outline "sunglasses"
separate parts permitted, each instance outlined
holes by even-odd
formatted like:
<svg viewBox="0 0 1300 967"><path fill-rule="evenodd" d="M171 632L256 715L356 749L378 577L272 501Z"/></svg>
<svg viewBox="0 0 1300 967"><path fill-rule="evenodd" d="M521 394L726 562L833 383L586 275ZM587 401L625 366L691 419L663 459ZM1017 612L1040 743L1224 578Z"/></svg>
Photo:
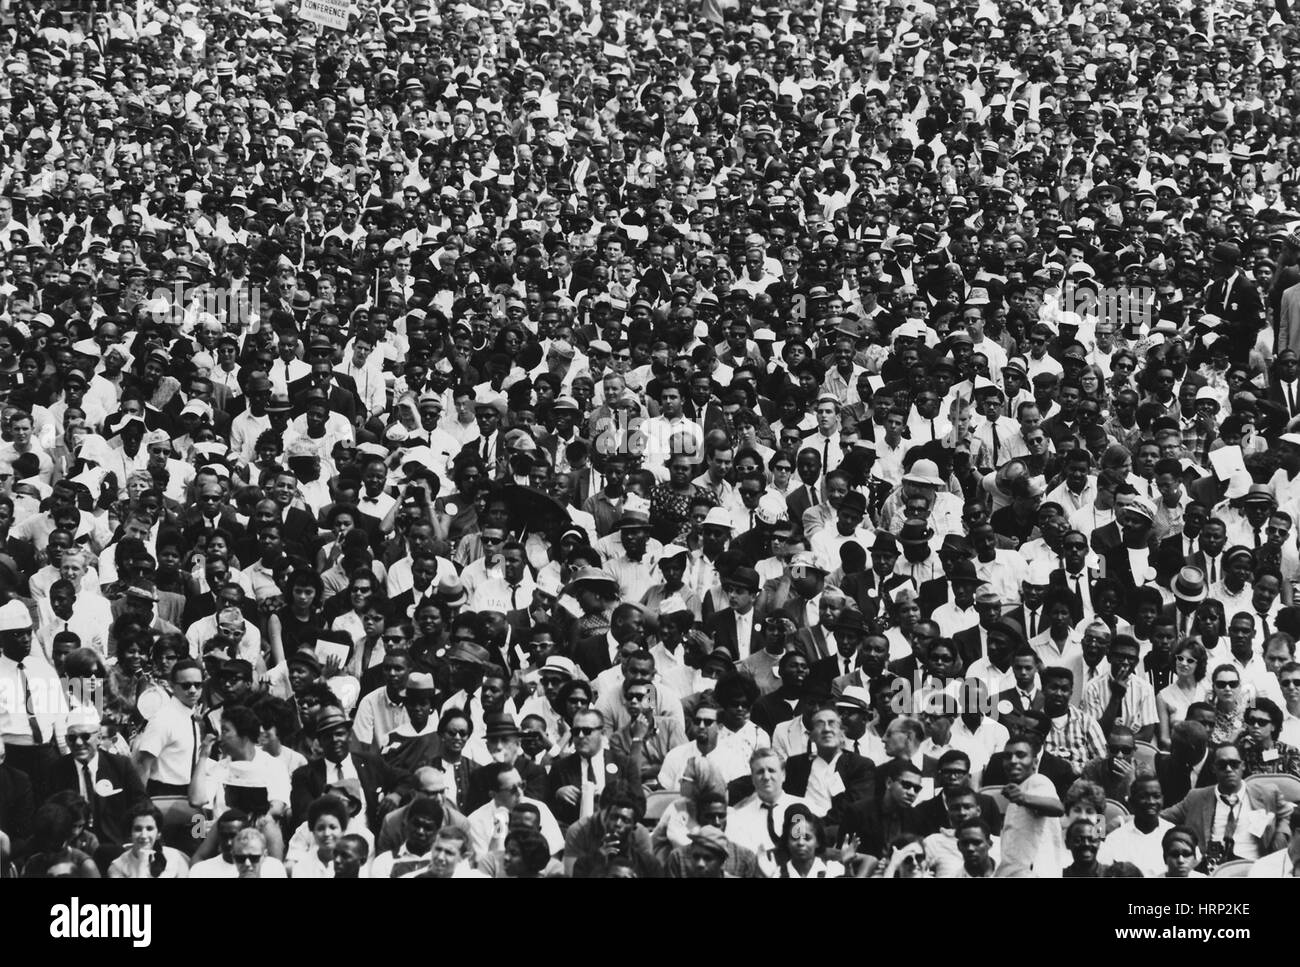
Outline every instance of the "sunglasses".
<svg viewBox="0 0 1300 967"><path fill-rule="evenodd" d="M586 736L594 734L601 730L594 727L578 727L574 726L571 731L576 736Z"/></svg>
<svg viewBox="0 0 1300 967"><path fill-rule="evenodd" d="M232 854L232 860L236 865L255 864L259 862L263 859L263 854Z"/></svg>
<svg viewBox="0 0 1300 967"><path fill-rule="evenodd" d="M1214 681L1213 686L1217 688L1230 688L1235 689L1240 686L1240 681Z"/></svg>

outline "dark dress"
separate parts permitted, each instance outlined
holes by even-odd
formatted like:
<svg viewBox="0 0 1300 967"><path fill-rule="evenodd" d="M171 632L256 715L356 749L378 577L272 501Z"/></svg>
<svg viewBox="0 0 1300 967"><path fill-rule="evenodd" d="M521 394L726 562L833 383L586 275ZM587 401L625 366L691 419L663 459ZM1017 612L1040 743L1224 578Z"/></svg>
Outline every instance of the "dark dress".
<svg viewBox="0 0 1300 967"><path fill-rule="evenodd" d="M664 544L675 543L686 547L691 531L690 505L700 494L708 498L711 506L717 506L716 498L697 485L692 484L688 494L677 494L668 483L661 483L651 491L649 517L653 536Z"/></svg>

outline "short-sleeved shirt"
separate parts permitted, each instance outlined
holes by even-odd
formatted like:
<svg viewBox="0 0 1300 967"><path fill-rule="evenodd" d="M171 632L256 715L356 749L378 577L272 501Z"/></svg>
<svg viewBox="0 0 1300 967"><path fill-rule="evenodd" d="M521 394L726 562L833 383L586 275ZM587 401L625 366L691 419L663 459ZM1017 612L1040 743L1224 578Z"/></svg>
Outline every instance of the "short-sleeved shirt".
<svg viewBox="0 0 1300 967"><path fill-rule="evenodd" d="M1158 722L1154 691L1149 683L1133 675L1127 682L1127 689L1121 703L1119 715L1114 724L1126 726L1136 732ZM1096 678L1085 687L1081 703L1082 709L1100 721L1110 699L1110 676Z"/></svg>
<svg viewBox="0 0 1300 967"><path fill-rule="evenodd" d="M153 755L156 761L152 778L158 782L173 785L188 785L191 779L199 736L199 725L189 709L173 697L149 721L140 739L138 751Z"/></svg>
<svg viewBox="0 0 1300 967"><path fill-rule="evenodd" d="M1040 814L1022 805L1011 803L1007 809L1000 838L1001 860L995 874L999 878L1016 877L1058 878L1063 874L1060 859L1063 848L1063 834L1059 818ZM1027 796L1049 796L1055 798L1057 794L1052 782L1036 772L1019 785Z"/></svg>

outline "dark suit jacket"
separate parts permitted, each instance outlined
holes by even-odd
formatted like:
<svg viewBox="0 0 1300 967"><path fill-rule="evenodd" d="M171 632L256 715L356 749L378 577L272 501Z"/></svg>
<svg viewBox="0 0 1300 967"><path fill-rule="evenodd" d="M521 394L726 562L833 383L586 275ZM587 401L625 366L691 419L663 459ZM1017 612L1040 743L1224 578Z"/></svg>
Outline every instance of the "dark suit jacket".
<svg viewBox="0 0 1300 967"><path fill-rule="evenodd" d="M917 601L922 613L922 618L929 621L932 611L949 601L949 583L946 578L935 578L921 583L918 589Z"/></svg>
<svg viewBox="0 0 1300 967"><path fill-rule="evenodd" d="M557 791L566 786L581 787L582 756L574 753L562 758L552 764L546 801L557 821L563 824L571 824L579 819L579 806L565 804L556 798ZM606 773L606 782L616 777L626 782L630 790L644 802L644 792L638 768L633 761L606 748L604 754ZM611 764L616 767L616 773L609 773L608 769Z"/></svg>
<svg viewBox="0 0 1300 967"><path fill-rule="evenodd" d="M759 625L756 612L752 612L753 622L750 639L749 650L742 655L739 650L734 609L726 608L717 612L705 625L705 631L712 639L715 648L725 646L738 662L756 652L764 649L766 640Z"/></svg>
<svg viewBox="0 0 1300 967"><path fill-rule="evenodd" d="M795 488L786 499L786 503L790 520L795 524L796 528L800 528L804 512L813 505L805 485L800 478ZM820 488L821 483L820 479L817 484L813 485L815 489ZM819 494L818 501L822 499Z"/></svg>
<svg viewBox="0 0 1300 967"><path fill-rule="evenodd" d="M573 647L572 659L577 663L589 679L594 679L601 672L612 667L606 633L591 636L578 640Z"/></svg>
<svg viewBox="0 0 1300 967"><path fill-rule="evenodd" d="M1100 553L1101 565L1101 572L1105 577L1118 583L1122 600L1117 611L1125 617L1132 618L1131 607L1132 596L1143 583L1143 575L1133 575L1133 567L1127 547L1121 546L1111 547ZM1154 567L1158 562L1158 550L1153 544L1149 544L1147 550L1148 566Z"/></svg>
<svg viewBox="0 0 1300 967"><path fill-rule="evenodd" d="M915 806L914 813L923 834L928 835L949 827L947 808L942 793L939 793ZM1002 816L995 800L991 797L981 793L975 793L980 809L980 816L996 834L1001 830Z"/></svg>
<svg viewBox="0 0 1300 967"><path fill-rule="evenodd" d="M17 854L28 836L35 807L32 782L26 773L8 764L0 763L0 830L4 831L11 841L11 847Z"/></svg>
<svg viewBox="0 0 1300 967"><path fill-rule="evenodd" d="M958 648L964 667L968 669L973 663L983 657L983 647L981 641L980 630L978 625L972 628L964 629L952 636L953 643Z"/></svg>
<svg viewBox="0 0 1300 967"><path fill-rule="evenodd" d="M397 793L406 801L413 789L412 776L396 771L377 755L354 751L350 756L355 766L365 798L367 822L372 831L377 831L379 818L378 806L382 797L390 793ZM295 825L304 822L309 804L325 793L327 785L326 759L319 759L297 769L291 777L291 806Z"/></svg>
<svg viewBox="0 0 1300 967"><path fill-rule="evenodd" d="M828 840L836 841L834 830L839 825L846 810L856 803L873 798L875 791L875 766L869 758L849 751L841 751L836 761L835 770L843 782L844 790L833 797L830 810L825 818L828 829ZM784 789L789 794L802 797L807 793L815 752L790 756L786 763Z"/></svg>
<svg viewBox="0 0 1300 967"><path fill-rule="evenodd" d="M1204 851L1205 844L1211 843L1214 817L1218 793L1217 784L1191 790L1182 800L1162 810L1161 817L1176 824L1185 824L1196 830ZM1274 816L1258 839L1260 856L1286 847L1291 837L1291 818L1277 819L1276 812L1282 800L1279 791L1273 788L1244 785L1239 794L1250 801L1254 809L1265 811Z"/></svg>
<svg viewBox="0 0 1300 967"><path fill-rule="evenodd" d="M1227 324L1227 331L1220 334L1226 336L1233 362L1246 362L1250 349L1254 346L1257 333L1264 323L1263 306L1258 287L1238 272L1230 288L1221 280L1210 283L1205 294L1205 311L1220 316Z"/></svg>
<svg viewBox="0 0 1300 967"><path fill-rule="evenodd" d="M807 686L808 691L816 693L830 694L831 686L835 679L845 675L842 658L837 651L834 655L819 659L812 664ZM850 659L852 668L857 669L857 655Z"/></svg>
<svg viewBox="0 0 1300 967"><path fill-rule="evenodd" d="M105 846L120 848L130 841L129 809L146 797L145 787L131 761L127 758L100 751L98 758L96 785L106 780L111 782L116 792L110 795L96 795L92 804L91 829ZM64 755L53 765L50 775L50 792L69 790L77 793L80 789L78 775L80 767L71 755Z"/></svg>
<svg viewBox="0 0 1300 967"><path fill-rule="evenodd" d="M1009 701L1012 706L1012 714L1021 714L1029 710L1042 711L1044 703L1044 695L1041 687L1027 710L1020 692L1015 688L1002 691L997 697L997 704L1000 705L1002 701Z"/></svg>
<svg viewBox="0 0 1300 967"><path fill-rule="evenodd" d="M1180 569L1188 563L1183 548L1184 536L1181 531L1177 534L1167 537L1159 543L1154 556L1155 565L1157 573L1157 582L1163 587L1168 588L1172 580Z"/></svg>
<svg viewBox="0 0 1300 967"><path fill-rule="evenodd" d="M1157 754L1155 765L1156 774L1160 782L1166 803L1181 802L1193 788L1202 788L1214 785L1217 781L1211 761L1207 756L1204 766L1197 773L1194 783L1190 767L1182 766L1171 753L1162 752Z"/></svg>
<svg viewBox="0 0 1300 967"><path fill-rule="evenodd" d="M524 783L524 795L538 801L545 801L548 793L548 780L546 769L522 756L514 763ZM483 769L477 769L470 775L467 803L468 810L472 811L488 802L492 797L493 790L489 789Z"/></svg>
<svg viewBox="0 0 1300 967"><path fill-rule="evenodd" d="M1066 792L1077 778L1075 773L1068 760L1044 752L1040 760L1037 771L1042 774L1052 782L1060 798L1064 799ZM983 785L1002 785L1009 781L1006 776L1004 764L1005 753L999 752L992 757L983 774Z"/></svg>
<svg viewBox="0 0 1300 967"><path fill-rule="evenodd" d="M1072 598L1072 620L1077 623L1083 619L1083 603L1076 594L1073 578L1068 579L1064 568L1057 568L1052 571L1049 578L1049 588L1063 590ZM1082 573L1083 579L1080 583L1081 591L1087 591L1095 578L1090 569L1085 567Z"/></svg>
<svg viewBox="0 0 1300 967"><path fill-rule="evenodd" d="M826 641L824 629L819 625L814 628L800 628L796 634L795 641L795 647L805 655L811 665L815 665L827 658L835 651Z"/></svg>
<svg viewBox="0 0 1300 967"><path fill-rule="evenodd" d="M881 609L881 603L891 590L908 583L910 579L904 575L892 574L882 580L872 569L864 572L847 575L839 587L841 591L855 601L865 618L870 619L877 616Z"/></svg>
<svg viewBox="0 0 1300 967"><path fill-rule="evenodd" d="M840 843L854 836L858 837L858 853L882 858L891 836L886 832L886 823L880 802L869 796L852 804L846 808L839 824L834 842ZM922 821L915 807L902 811L898 833L922 835L923 831Z"/></svg>
<svg viewBox="0 0 1300 967"><path fill-rule="evenodd" d="M1026 607L1022 604L1011 611L1006 613L1004 617L1015 621L1024 631L1026 638L1032 637L1030 633L1029 619ZM1036 633L1040 633L1045 630L1043 609L1040 603L1037 615Z"/></svg>

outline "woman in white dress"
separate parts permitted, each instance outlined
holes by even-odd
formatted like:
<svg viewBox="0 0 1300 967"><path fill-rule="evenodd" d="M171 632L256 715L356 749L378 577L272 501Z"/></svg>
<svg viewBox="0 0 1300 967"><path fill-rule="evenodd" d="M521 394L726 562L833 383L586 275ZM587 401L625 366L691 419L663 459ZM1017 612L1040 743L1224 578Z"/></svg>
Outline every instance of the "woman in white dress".
<svg viewBox="0 0 1300 967"><path fill-rule="evenodd" d="M1205 692L1203 681L1207 671L1207 654L1204 646L1194 639L1186 639L1175 647L1173 654L1173 675L1170 683L1157 694L1157 708L1159 721L1158 736L1160 747L1167 750L1170 746L1170 737L1172 726L1183 720L1190 705L1203 699Z"/></svg>
<svg viewBox="0 0 1300 967"><path fill-rule="evenodd" d="M163 819L161 811L148 800L143 800L132 808L130 819L132 843L130 848L113 861L108 870L108 878L183 878L187 876L189 864L185 856L179 850L160 844Z"/></svg>

